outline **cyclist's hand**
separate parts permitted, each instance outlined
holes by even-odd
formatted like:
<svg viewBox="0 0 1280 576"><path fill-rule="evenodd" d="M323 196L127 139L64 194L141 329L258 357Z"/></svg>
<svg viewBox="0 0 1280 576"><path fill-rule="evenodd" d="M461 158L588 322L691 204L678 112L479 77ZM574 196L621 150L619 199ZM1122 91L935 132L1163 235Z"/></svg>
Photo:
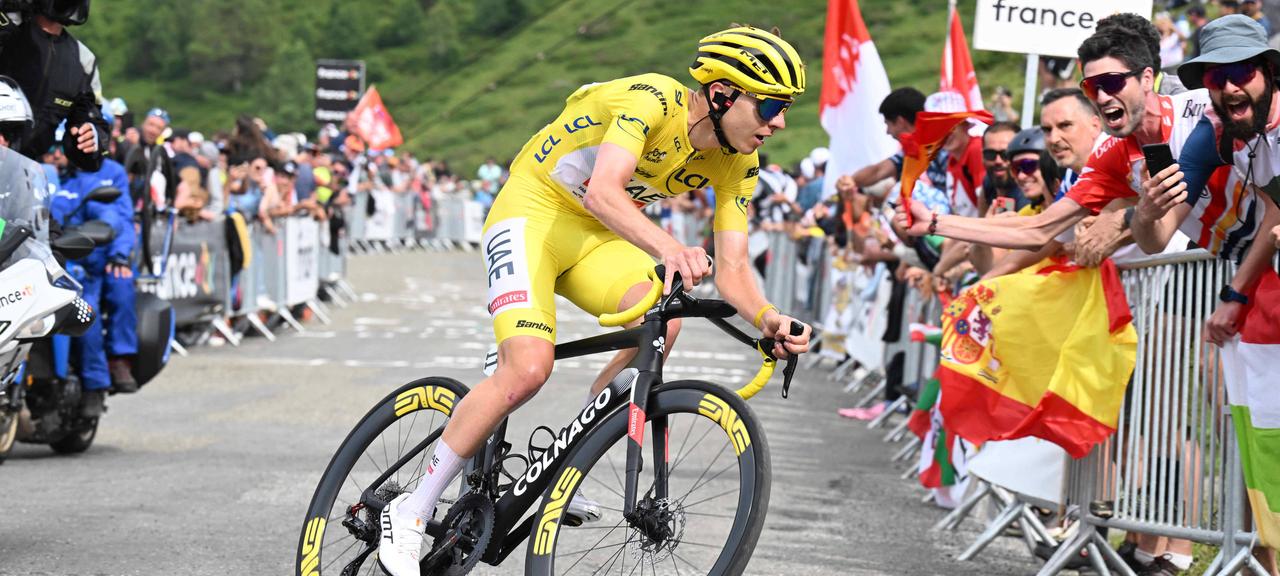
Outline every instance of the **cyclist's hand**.
<svg viewBox="0 0 1280 576"><path fill-rule="evenodd" d="M793 354L799 354L807 352L809 348L809 340L812 333L812 327L791 317L775 312L769 311L762 320L762 331L764 336L768 338L774 338L779 342L774 346L773 354L780 359L787 359ZM799 336L790 334L790 327L793 323L798 324L804 328Z"/></svg>
<svg viewBox="0 0 1280 576"><path fill-rule="evenodd" d="M669 294L675 272L679 272L682 279L685 291L689 291L700 282L702 278L710 274L710 260L702 247L689 247L676 244L676 248L663 254L662 261L665 267L664 290L664 295Z"/></svg>

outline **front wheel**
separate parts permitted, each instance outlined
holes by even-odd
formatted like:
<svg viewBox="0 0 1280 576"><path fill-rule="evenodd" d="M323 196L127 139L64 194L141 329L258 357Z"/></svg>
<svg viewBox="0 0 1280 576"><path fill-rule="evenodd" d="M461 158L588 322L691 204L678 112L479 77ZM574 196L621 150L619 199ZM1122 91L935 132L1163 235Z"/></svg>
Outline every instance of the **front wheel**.
<svg viewBox="0 0 1280 576"><path fill-rule="evenodd" d="M763 526L770 492L771 470L768 446L763 430L751 409L734 393L711 383L690 380L667 383L654 389L650 397L647 418L651 432L647 436L635 515L630 520L623 517L628 421L627 409L615 411L580 443L548 488L536 515L528 546L526 574L538 576L613 573L675 574L739 575L745 570ZM565 511L576 497L598 502L600 519L572 528L565 521ZM668 477L665 483L656 481L659 465L665 466Z"/></svg>
<svg viewBox="0 0 1280 576"><path fill-rule="evenodd" d="M376 559L371 557L378 544L378 511L365 506L360 499L364 490L371 487L382 500L388 501L400 493L414 489L421 477L425 461L433 451L434 441L401 467L391 468L419 443L434 436L436 440L458 402L469 390L459 382L450 378L428 377L404 385L387 396L371 409L342 442L319 481L303 523L295 563L296 576L321 576L345 574L380 574ZM389 476L376 487L371 484L383 475Z"/></svg>
<svg viewBox="0 0 1280 576"><path fill-rule="evenodd" d="M77 420L77 428L70 432L62 438L50 444L51 449L58 454L73 454L85 452L93 444L99 424L99 418L82 418Z"/></svg>

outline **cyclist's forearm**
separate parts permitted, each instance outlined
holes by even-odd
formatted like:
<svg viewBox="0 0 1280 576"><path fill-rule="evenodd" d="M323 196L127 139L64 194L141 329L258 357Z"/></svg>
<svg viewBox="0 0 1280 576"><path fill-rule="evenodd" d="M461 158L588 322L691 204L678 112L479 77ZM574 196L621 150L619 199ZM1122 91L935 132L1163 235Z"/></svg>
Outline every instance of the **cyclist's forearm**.
<svg viewBox="0 0 1280 576"><path fill-rule="evenodd" d="M756 282L747 250L746 233L726 231L715 234L715 282L723 299L733 306L742 318L749 322L754 322L756 313L769 304Z"/></svg>

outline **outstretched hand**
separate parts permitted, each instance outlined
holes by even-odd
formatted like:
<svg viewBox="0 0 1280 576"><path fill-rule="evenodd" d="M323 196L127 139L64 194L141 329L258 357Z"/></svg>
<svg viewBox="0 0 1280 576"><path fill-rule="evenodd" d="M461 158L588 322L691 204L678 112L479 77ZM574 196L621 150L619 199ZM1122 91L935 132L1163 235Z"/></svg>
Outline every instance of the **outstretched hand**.
<svg viewBox="0 0 1280 576"><path fill-rule="evenodd" d="M923 203L913 200L908 200L905 205L900 205L895 209L894 224L913 236L922 236L928 233L930 223L935 215ZM908 204L911 211L912 224L907 226L907 208Z"/></svg>

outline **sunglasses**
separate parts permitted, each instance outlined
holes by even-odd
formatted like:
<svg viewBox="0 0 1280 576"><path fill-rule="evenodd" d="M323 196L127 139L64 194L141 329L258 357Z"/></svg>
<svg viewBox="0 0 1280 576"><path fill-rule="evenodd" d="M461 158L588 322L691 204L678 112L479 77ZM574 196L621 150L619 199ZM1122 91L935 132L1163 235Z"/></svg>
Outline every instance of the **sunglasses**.
<svg viewBox="0 0 1280 576"><path fill-rule="evenodd" d="M792 105L791 101L760 95L745 91L740 91L740 93L751 97L757 101L757 112L766 123L786 111Z"/></svg>
<svg viewBox="0 0 1280 576"><path fill-rule="evenodd" d="M1012 162L1012 168L1018 173L1029 176L1034 175L1039 169L1039 160L1032 158L1025 158L1023 159Z"/></svg>
<svg viewBox="0 0 1280 576"><path fill-rule="evenodd" d="M1251 61L1245 61L1219 65L1205 70L1202 77L1204 85L1210 89L1219 90L1223 89L1228 81L1239 87L1253 80L1258 70L1258 65Z"/></svg>
<svg viewBox="0 0 1280 576"><path fill-rule="evenodd" d="M1007 162L1009 158L1007 150L984 149L982 152L983 159L988 162L994 162L998 159L1003 159Z"/></svg>
<svg viewBox="0 0 1280 576"><path fill-rule="evenodd" d="M1129 78L1140 76L1146 68L1127 72L1109 72L1088 77L1080 82L1081 90L1092 100L1097 100L1100 91L1105 92L1109 95L1114 96L1123 90Z"/></svg>

